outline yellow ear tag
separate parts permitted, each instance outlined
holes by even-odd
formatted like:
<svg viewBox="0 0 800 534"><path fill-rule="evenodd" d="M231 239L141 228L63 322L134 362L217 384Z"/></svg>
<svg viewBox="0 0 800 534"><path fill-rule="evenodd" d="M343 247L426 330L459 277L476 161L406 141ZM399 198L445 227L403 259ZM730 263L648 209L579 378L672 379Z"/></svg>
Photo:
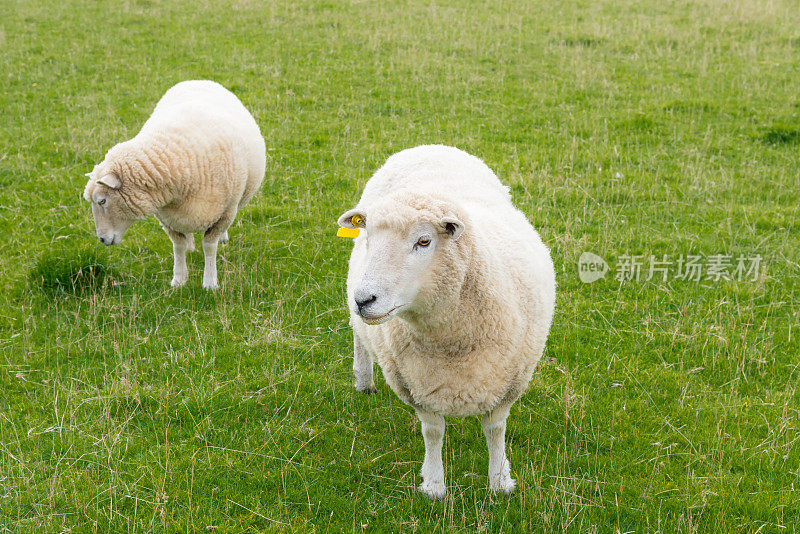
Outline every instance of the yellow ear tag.
<svg viewBox="0 0 800 534"><path fill-rule="evenodd" d="M340 227L337 232L337 237L344 237L355 238L359 236L360 230L359 228L350 228ZM364 222L364 218L358 214L354 214L350 219L351 224L357 227L362 225Z"/></svg>
<svg viewBox="0 0 800 534"><path fill-rule="evenodd" d="M360 232L359 228L350 229L352 228L339 227L337 233L337 237L341 237L354 238L358 237Z"/></svg>

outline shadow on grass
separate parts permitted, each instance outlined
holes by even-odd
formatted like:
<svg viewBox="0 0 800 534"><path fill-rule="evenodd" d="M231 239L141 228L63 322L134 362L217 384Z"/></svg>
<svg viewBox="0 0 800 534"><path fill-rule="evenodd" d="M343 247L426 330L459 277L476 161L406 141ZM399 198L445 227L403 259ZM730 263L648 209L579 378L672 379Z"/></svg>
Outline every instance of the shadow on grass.
<svg viewBox="0 0 800 534"><path fill-rule="evenodd" d="M796 145L800 144L800 128L781 125L776 125L769 129L761 136L761 140L766 143L772 145Z"/></svg>
<svg viewBox="0 0 800 534"><path fill-rule="evenodd" d="M77 243L73 241L56 244L43 251L29 273L29 283L31 288L50 296L61 295L79 295L97 291L103 284L110 271L108 264L108 252L96 246L85 243Z"/></svg>

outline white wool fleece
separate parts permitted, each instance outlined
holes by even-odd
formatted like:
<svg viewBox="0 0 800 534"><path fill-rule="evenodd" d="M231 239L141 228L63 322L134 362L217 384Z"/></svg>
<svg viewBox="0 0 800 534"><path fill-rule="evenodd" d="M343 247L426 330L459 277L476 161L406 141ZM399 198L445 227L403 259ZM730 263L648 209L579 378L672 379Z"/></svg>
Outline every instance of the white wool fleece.
<svg viewBox="0 0 800 534"><path fill-rule="evenodd" d="M556 283L549 251L524 215L512 205L508 190L481 160L452 147L421 146L392 155L368 182L357 206L340 217L340 224L363 228L354 243L347 283L348 306L355 339L355 370L357 390L374 391L371 361L377 361L390 388L416 411L422 422L426 446L422 490L436 498L446 495L440 450L445 416L482 415L490 456L490 487L510 492L515 488L504 450L505 421L511 405L523 394L542 355L554 312Z"/></svg>
<svg viewBox="0 0 800 534"><path fill-rule="evenodd" d="M209 289L217 288L216 258L217 242L227 240L227 230L239 209L250 200L262 183L266 165L264 141L256 121L235 95L219 84L211 81L184 81L170 88L157 104L151 116L136 136L111 148L102 162L94 167L83 196L92 203L98 238L105 244L117 244L132 221L152 216L158 219L173 242L175 262L172 286L184 285L188 276L185 260L186 251L193 249L193 233L204 232L203 247L206 258L203 285Z"/></svg>

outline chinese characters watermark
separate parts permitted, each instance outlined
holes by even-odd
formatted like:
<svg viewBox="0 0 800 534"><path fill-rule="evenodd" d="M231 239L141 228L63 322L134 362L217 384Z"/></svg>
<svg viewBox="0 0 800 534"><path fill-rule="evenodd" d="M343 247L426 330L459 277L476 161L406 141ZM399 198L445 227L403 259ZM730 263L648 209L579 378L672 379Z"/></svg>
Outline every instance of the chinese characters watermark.
<svg viewBox="0 0 800 534"><path fill-rule="evenodd" d="M669 280L675 280L697 282L744 281L757 281L763 269L763 259L761 255L729 254L696 255L692 254L671 255L665 254L660 256L648 255L632 255L624 254L616 257L614 277L618 282L645 281L665 282ZM582 282L590 283L605 277L611 270L608 263L602 257L590 252L584 252L580 257L578 263L578 273Z"/></svg>

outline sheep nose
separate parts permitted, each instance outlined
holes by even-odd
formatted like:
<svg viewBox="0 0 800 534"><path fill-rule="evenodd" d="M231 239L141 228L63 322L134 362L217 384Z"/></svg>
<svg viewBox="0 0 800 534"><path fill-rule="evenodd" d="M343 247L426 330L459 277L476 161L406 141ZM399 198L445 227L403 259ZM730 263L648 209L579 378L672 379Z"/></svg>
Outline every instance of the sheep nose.
<svg viewBox="0 0 800 534"><path fill-rule="evenodd" d="M99 240L100 240L102 244L106 244L106 241L105 237L99 236Z"/></svg>
<svg viewBox="0 0 800 534"><path fill-rule="evenodd" d="M365 297L361 296L355 298L355 301L358 308L359 312L362 312L364 308L368 307L371 304L377 299L377 296L373 294Z"/></svg>

